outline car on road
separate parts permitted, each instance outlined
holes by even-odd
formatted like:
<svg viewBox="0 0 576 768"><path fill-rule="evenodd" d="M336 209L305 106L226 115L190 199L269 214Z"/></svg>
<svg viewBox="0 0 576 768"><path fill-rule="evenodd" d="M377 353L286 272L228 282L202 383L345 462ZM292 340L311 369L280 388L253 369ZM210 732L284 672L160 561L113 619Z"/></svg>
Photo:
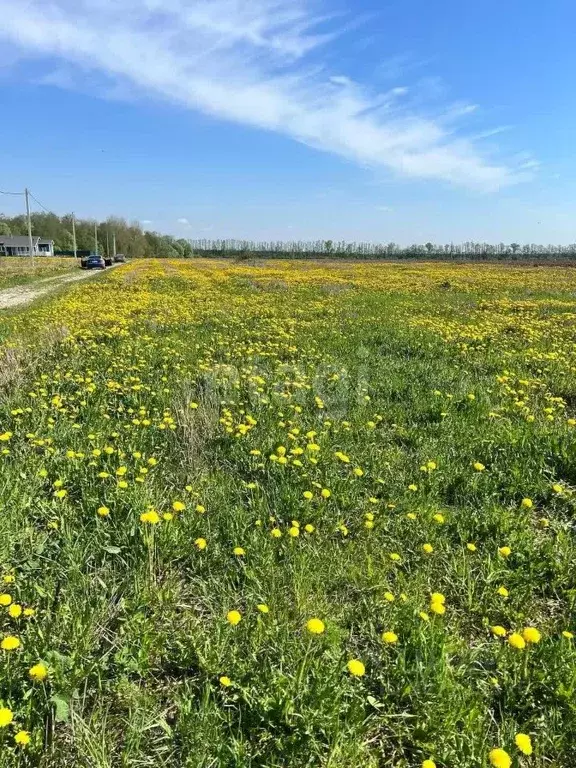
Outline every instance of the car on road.
<svg viewBox="0 0 576 768"><path fill-rule="evenodd" d="M81 263L81 268L86 269L105 269L106 265L104 258L97 254L90 254L89 256L82 258Z"/></svg>
<svg viewBox="0 0 576 768"><path fill-rule="evenodd" d="M124 263L126 262L126 258L124 254L122 253L117 253L114 257L114 262L117 263Z"/></svg>

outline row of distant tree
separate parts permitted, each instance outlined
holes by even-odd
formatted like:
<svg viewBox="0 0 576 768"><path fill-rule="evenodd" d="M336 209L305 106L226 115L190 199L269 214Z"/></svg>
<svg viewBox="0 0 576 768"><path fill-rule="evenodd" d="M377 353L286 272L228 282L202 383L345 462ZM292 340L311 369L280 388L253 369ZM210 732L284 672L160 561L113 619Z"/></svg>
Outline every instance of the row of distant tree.
<svg viewBox="0 0 576 768"><path fill-rule="evenodd" d="M393 242L385 243L351 242L327 240L307 241L253 241L230 239L211 239L189 240L143 230L138 222L129 223L122 218L110 217L103 222L78 218L75 223L77 250L96 250L94 231L96 225L99 252L106 255L112 253L114 234L116 239L116 250L131 258L153 257L160 258L180 258L205 257L243 259L260 257L293 259L298 258L401 259L421 258L436 259L517 259L576 260L576 244L567 245L503 243L495 244L470 242L439 245L430 243L401 246ZM72 215L59 216L49 213L33 213L32 218L33 234L54 240L56 251L69 252L73 250ZM22 235L28 231L25 216L8 217L0 214L0 235Z"/></svg>
<svg viewBox="0 0 576 768"><path fill-rule="evenodd" d="M442 245L430 243L401 246L393 242L383 243L334 241L330 240L306 241L252 241L228 239L222 240L203 240L190 240L194 255L210 257L226 257L245 258L254 257L287 258L403 259L418 258L439 259L541 259L576 259L576 244L566 245L552 245L505 243L494 244L473 242L453 243Z"/></svg>

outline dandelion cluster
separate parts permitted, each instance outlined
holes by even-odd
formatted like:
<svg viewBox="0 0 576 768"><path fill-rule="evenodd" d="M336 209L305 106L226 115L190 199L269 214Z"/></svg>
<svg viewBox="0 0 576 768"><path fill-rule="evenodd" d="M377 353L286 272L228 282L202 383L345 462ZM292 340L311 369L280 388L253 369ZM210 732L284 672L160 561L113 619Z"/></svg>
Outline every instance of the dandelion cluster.
<svg viewBox="0 0 576 768"><path fill-rule="evenodd" d="M571 702L576 674L574 583L576 497L571 460L576 423L572 383L576 369L576 276L557 269L453 264L248 263L200 260L135 262L29 308L0 317L0 498L3 550L0 574L0 736L5 768L29 764L75 764L82 750L96 749L111 764L185 764L200 758L206 765L376 765L389 758L406 765L511 768L529 760L571 766L576 722Z"/></svg>

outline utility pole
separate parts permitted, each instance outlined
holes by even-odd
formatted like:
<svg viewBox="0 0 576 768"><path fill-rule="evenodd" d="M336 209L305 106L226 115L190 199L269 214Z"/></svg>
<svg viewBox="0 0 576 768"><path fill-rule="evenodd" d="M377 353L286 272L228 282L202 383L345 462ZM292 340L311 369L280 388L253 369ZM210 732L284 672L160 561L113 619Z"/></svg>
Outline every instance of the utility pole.
<svg viewBox="0 0 576 768"><path fill-rule="evenodd" d="M95 252L97 256L98 254L98 243L97 224L95 221L94 228L94 234L95 248Z"/></svg>
<svg viewBox="0 0 576 768"><path fill-rule="evenodd" d="M25 188L26 213L27 217L28 234L29 244L29 249L30 255L33 260L34 257L33 245L32 234L32 229L30 212L29 197L29 192L28 188Z"/></svg>
<svg viewBox="0 0 576 768"><path fill-rule="evenodd" d="M113 258L117 257L116 256L116 241L115 232L113 232Z"/></svg>
<svg viewBox="0 0 576 768"><path fill-rule="evenodd" d="M76 240L75 219L75 215L76 214L72 213L72 227L73 243L74 257L76 260L77 256L77 245Z"/></svg>
<svg viewBox="0 0 576 768"><path fill-rule="evenodd" d="M106 233L106 256L108 259L110 255L109 238L109 230L107 226Z"/></svg>

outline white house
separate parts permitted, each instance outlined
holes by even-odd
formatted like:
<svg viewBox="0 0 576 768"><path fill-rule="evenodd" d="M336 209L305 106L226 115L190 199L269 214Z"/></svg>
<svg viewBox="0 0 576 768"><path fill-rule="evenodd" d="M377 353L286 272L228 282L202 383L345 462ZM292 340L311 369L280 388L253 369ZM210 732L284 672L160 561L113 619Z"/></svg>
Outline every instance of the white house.
<svg viewBox="0 0 576 768"><path fill-rule="evenodd" d="M0 235L0 256L30 256L29 240L28 236L10 236ZM36 236L32 236L33 256L54 256L54 241Z"/></svg>

